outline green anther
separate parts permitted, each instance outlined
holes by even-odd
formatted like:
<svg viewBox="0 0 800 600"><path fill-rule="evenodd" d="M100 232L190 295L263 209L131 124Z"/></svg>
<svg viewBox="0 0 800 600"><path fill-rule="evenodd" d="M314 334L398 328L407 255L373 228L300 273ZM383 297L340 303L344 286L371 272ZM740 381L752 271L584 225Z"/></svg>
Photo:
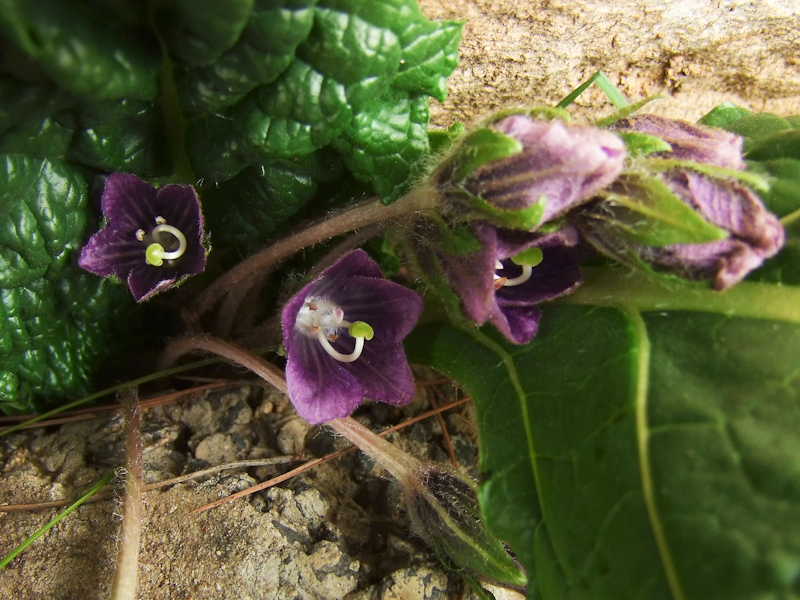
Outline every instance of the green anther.
<svg viewBox="0 0 800 600"><path fill-rule="evenodd" d="M511 261L515 264L520 266L524 265L534 267L541 263L543 259L543 253L541 249L537 247L533 247L515 256L511 257Z"/></svg>
<svg viewBox="0 0 800 600"><path fill-rule="evenodd" d="M374 335L374 331L372 327L365 322L361 321L357 321L352 323L348 329L348 333L355 338L364 338L368 341L372 339Z"/></svg>
<svg viewBox="0 0 800 600"><path fill-rule="evenodd" d="M162 245L157 243L152 243L147 247L145 255L146 261L149 264L155 266L160 266L164 263L162 256L164 252L164 249Z"/></svg>

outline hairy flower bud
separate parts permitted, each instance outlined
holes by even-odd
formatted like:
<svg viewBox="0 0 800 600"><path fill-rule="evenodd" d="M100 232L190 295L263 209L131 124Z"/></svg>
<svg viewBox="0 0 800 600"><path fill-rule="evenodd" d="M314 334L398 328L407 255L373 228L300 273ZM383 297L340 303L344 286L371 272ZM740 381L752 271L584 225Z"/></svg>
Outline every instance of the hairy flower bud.
<svg viewBox="0 0 800 600"><path fill-rule="evenodd" d="M693 280L710 280L715 289L722 290L733 286L779 251L784 241L784 231L778 219L768 212L760 198L749 188L742 184L744 164L741 153L742 141L738 136L720 130L649 115L620 120L615 128L623 134L643 134L657 137L670 144L671 150L657 152L639 160L610 187L605 199L582 210L576 221L588 240L600 250L622 261Z"/></svg>
<svg viewBox="0 0 800 600"><path fill-rule="evenodd" d="M422 468L414 473L405 482L401 481L412 525L416 533L430 545L443 561L495 580L515 586L525 586L528 579L511 557L502 542L493 536L483 524L476 495L476 483L457 472L435 463L423 463Z"/></svg>
<svg viewBox="0 0 800 600"><path fill-rule="evenodd" d="M623 141L613 133L590 126L570 125L556 119L550 120L532 117L526 114L514 114L492 122L486 127L467 134L444 162L437 183L447 201L459 212L466 208L476 219L488 221L498 226L532 231L587 201L596 193L613 182L623 168L626 150Z"/></svg>

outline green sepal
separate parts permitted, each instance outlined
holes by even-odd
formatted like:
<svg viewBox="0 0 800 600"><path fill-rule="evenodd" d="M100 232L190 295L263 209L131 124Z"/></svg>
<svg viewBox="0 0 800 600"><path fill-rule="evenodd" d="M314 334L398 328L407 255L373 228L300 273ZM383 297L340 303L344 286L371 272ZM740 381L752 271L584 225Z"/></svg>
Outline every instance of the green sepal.
<svg viewBox="0 0 800 600"><path fill-rule="evenodd" d="M623 140L626 146L628 155L633 158L642 157L659 152L667 152L672 150L671 145L660 137L652 135L634 132L624 132L618 134Z"/></svg>
<svg viewBox="0 0 800 600"><path fill-rule="evenodd" d="M445 130L428 130L428 137L431 153L436 154L448 150L459 137L465 133L466 129L462 122L457 121Z"/></svg>
<svg viewBox="0 0 800 600"><path fill-rule="evenodd" d="M470 193L463 192L463 199L481 214L476 219L489 221L493 224L502 227L530 231L537 227L541 223L547 199L543 197L536 202L522 209L513 210L499 208Z"/></svg>
<svg viewBox="0 0 800 600"><path fill-rule="evenodd" d="M492 129L482 128L473 131L462 137L461 141L454 149L449 157L444 160L446 165L452 164L453 168L451 178L452 182L462 181L472 172L485 164L507 158L523 151L523 144L518 140Z"/></svg>
<svg viewBox="0 0 800 600"><path fill-rule="evenodd" d="M471 232L466 225L453 224L449 224L442 218L437 215L430 215L428 219L430 227L436 228L431 233L426 236L426 243L447 254L454 255L462 255L480 251L482 247L480 243Z"/></svg>
<svg viewBox="0 0 800 600"><path fill-rule="evenodd" d="M709 242L728 238L728 232L711 224L677 197L660 181L655 177L628 175L619 179L617 187L625 193L606 192L601 195L610 211L602 217L608 230L618 237L631 242L648 246L660 247L673 244Z"/></svg>
<svg viewBox="0 0 800 600"><path fill-rule="evenodd" d="M698 120L698 124L724 129L728 130L735 122L747 116L752 115L751 111L738 106L731 102L725 102L715 107Z"/></svg>
<svg viewBox="0 0 800 600"><path fill-rule="evenodd" d="M659 95L655 95L643 99L633 104L627 106L615 113L609 116L599 120L594 123L596 127L608 127L616 122L633 114L651 102L665 98L665 96Z"/></svg>
<svg viewBox="0 0 800 600"><path fill-rule="evenodd" d="M565 122L570 122L573 118L567 111L559 107L537 106L531 107L513 107L501 110L493 113L487 118L482 121L482 125L486 126L499 121L510 116L521 115L530 117L534 119L555 120L561 120Z"/></svg>
<svg viewBox="0 0 800 600"><path fill-rule="evenodd" d="M750 171L731 169L708 164L672 159L650 158L643 161L650 170L656 172L665 172L675 168L679 168L688 169L713 178L722 179L734 179L748 185L759 192L765 192L769 190L770 184L766 179L757 173Z"/></svg>

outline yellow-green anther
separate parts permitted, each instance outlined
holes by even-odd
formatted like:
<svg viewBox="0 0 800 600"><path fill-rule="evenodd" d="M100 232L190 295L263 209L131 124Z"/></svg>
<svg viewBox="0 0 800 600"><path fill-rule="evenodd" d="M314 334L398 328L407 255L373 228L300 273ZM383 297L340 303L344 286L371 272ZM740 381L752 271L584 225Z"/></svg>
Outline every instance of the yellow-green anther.
<svg viewBox="0 0 800 600"><path fill-rule="evenodd" d="M543 253L541 249L537 247L533 247L518 254L510 259L514 264L521 266L527 266L534 267L541 263L543 259Z"/></svg>
<svg viewBox="0 0 800 600"><path fill-rule="evenodd" d="M158 243L152 243L147 247L145 255L146 261L149 264L155 266L162 266L163 262L164 249L162 245Z"/></svg>
<svg viewBox="0 0 800 600"><path fill-rule="evenodd" d="M355 338L364 338L368 341L372 339L374 335L374 330L370 325L362 321L356 321L349 326L348 333Z"/></svg>

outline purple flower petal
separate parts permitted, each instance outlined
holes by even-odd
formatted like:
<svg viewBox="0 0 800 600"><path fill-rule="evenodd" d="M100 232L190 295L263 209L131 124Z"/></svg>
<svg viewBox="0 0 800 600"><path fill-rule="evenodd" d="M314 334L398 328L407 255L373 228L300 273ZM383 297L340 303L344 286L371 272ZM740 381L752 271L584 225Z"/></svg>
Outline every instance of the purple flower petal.
<svg viewBox="0 0 800 600"><path fill-rule="evenodd" d="M343 365L330 357L315 340L300 336L288 358L286 372L288 394L299 415L312 424L319 424L337 418L347 417L361 404L363 397L362 387L356 377L345 369Z"/></svg>
<svg viewBox="0 0 800 600"><path fill-rule="evenodd" d="M415 389L413 378L403 347L398 344L381 345L368 342L360 359L346 365L345 369L352 373L362 385L362 392L365 397L375 401L396 405L407 404L413 400Z"/></svg>
<svg viewBox="0 0 800 600"><path fill-rule="evenodd" d="M642 133L657 136L669 143L673 147L670 152L658 153L653 155L708 164L731 169L740 170L744 168L744 162L742 158L742 137L720 129L707 127L679 120L669 119L653 115L640 115L618 120L614 126L615 131Z"/></svg>

